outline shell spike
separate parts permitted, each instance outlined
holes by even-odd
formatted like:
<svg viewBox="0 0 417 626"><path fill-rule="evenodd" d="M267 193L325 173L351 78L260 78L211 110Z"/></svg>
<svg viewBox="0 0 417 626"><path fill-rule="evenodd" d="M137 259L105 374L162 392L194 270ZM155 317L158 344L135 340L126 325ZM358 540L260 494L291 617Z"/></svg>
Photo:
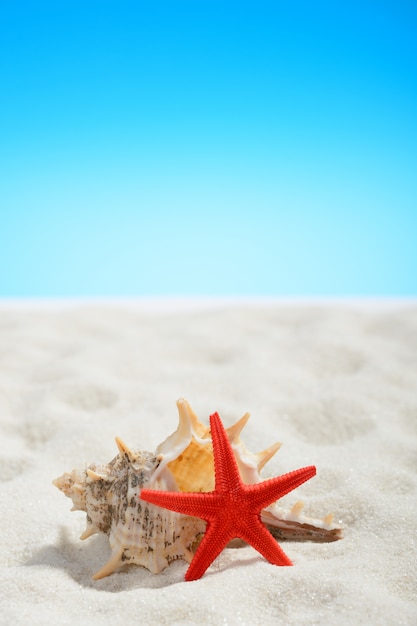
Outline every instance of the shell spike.
<svg viewBox="0 0 417 626"><path fill-rule="evenodd" d="M122 565L122 557L124 549L120 548L118 551L113 554L108 562L97 572L91 577L95 580L98 580L107 576L111 574L116 570Z"/></svg>
<svg viewBox="0 0 417 626"><path fill-rule="evenodd" d="M331 525L333 521L334 517L334 515L335 514L331 513L329 514L323 518L323 522L328 525Z"/></svg>
<svg viewBox="0 0 417 626"><path fill-rule="evenodd" d="M206 428L199 420L187 400L181 398L177 400L177 405L179 416L179 423L177 431L178 438L189 436L190 432L195 432L199 436L204 436Z"/></svg>
<svg viewBox="0 0 417 626"><path fill-rule="evenodd" d="M116 437L115 440L118 448L121 455L126 455L131 463L132 462L133 462L134 455L133 454L129 447L118 437Z"/></svg>
<svg viewBox="0 0 417 626"><path fill-rule="evenodd" d="M266 449L256 454L257 460L257 466L258 472L261 472L264 467L269 460L275 455L282 445L281 442L277 442L272 445Z"/></svg>
<svg viewBox="0 0 417 626"><path fill-rule="evenodd" d="M107 478L106 477L106 476L101 475L93 470L89 468L87 468L86 472L88 477L94 482L100 480Z"/></svg>
<svg viewBox="0 0 417 626"><path fill-rule="evenodd" d="M250 413L246 412L235 424L230 427L226 429L229 439L230 443L238 443L240 439L240 434L247 423L250 417Z"/></svg>
<svg viewBox="0 0 417 626"><path fill-rule="evenodd" d="M299 516L302 511L304 507L304 502L302 501L298 501L292 506L291 510L291 514L295 516Z"/></svg>
<svg viewBox="0 0 417 626"><path fill-rule="evenodd" d="M87 527L80 537L80 540L84 540L97 533L100 532L99 528L93 525L91 525Z"/></svg>

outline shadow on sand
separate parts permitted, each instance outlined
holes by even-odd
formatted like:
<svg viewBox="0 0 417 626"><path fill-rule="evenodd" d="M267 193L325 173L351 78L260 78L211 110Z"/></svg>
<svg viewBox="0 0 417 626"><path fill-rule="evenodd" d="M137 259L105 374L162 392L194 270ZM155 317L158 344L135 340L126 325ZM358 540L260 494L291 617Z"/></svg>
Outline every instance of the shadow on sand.
<svg viewBox="0 0 417 626"><path fill-rule="evenodd" d="M84 587L114 593L141 588L157 589L184 582L184 577L188 564L181 560L172 563L169 567L159 574L153 574L143 567L131 565L122 568L112 575L97 581L92 579L94 572L98 571L110 556L110 552L107 535L98 535L83 542L75 542L70 538L66 527L61 527L57 542L53 545L46 545L26 561L25 566L46 566L62 570L78 584ZM226 564L222 568L218 562L212 570L206 573L205 577L216 575L224 569L231 567L241 567L255 562L259 559L259 555L251 555L251 558L245 558L238 562Z"/></svg>

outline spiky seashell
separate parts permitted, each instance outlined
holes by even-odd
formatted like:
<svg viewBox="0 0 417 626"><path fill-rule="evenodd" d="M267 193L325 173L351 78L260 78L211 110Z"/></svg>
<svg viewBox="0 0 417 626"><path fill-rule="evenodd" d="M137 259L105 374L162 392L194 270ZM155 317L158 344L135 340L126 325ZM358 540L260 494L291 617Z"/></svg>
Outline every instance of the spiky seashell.
<svg viewBox="0 0 417 626"><path fill-rule="evenodd" d="M214 466L212 444L209 429L200 422L187 401L181 398L177 403L179 414L179 424L177 430L162 443L154 453L131 450L120 439L116 438L119 453L109 464L90 464L85 470L74 470L54 480L53 484L73 501L73 509L87 512L87 527L80 539L85 539L96 533L108 533L111 552L110 560L94 575L95 580L107 576L125 564L141 565L158 574L174 560L181 559L190 562L205 530L205 521L157 507L140 499L141 489L145 486L150 489L172 491L205 492L214 490ZM302 514L303 503L298 503L287 513L275 504L262 511L261 518L276 539L331 541L341 538L341 528L328 516L321 520L311 519ZM248 412L234 425L226 430L236 458L243 482L253 485L261 480L260 473L266 463L280 448L279 442L257 454L251 453L241 441L240 434L250 416Z"/></svg>

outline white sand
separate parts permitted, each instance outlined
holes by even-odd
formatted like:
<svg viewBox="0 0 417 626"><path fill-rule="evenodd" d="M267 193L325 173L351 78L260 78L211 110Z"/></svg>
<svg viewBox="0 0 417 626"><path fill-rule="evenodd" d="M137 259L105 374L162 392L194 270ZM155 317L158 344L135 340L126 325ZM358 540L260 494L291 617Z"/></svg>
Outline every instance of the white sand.
<svg viewBox="0 0 417 626"><path fill-rule="evenodd" d="M0 307L1 560L0 573L0 624L338 624L417 624L417 565L416 544L417 480L417 304L392 306L339 304L311 305L213 307L189 313L173 305L170 313L153 315L150 308L97 306L17 308L13 305ZM216 409L227 426L248 410L253 414L242 438L253 451L282 440L283 448L267 466L265 476L273 475L315 463L318 476L285 498L288 507L302 497L308 513L319 517L333 511L345 528L345 539L328 544L286 542L283 547L296 566L282 569L269 564L251 548L226 549L199 581L188 583L182 581L187 565L179 561L157 576L134 566L95 583L90 577L109 557L107 538L99 535L81 543L78 538L85 526L85 513L70 511L71 503L50 482L63 472L92 461L109 461L116 453L115 434L134 447L151 450L177 427L176 398L187 398L203 422Z"/></svg>

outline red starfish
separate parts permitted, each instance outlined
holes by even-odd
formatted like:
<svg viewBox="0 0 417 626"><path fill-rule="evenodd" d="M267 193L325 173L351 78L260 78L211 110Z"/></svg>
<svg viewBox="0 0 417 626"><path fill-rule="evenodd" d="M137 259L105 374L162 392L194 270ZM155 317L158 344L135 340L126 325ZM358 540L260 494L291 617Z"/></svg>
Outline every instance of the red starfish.
<svg viewBox="0 0 417 626"><path fill-rule="evenodd" d="M250 544L269 561L276 565L293 565L290 560L260 520L261 510L288 493L315 475L317 469L313 466L305 467L253 485L248 485L242 482L232 448L223 425L218 414L214 413L210 418L211 433L213 444L215 475L215 491L200 493L185 493L157 491L142 489L140 498L148 502L187 515L201 518L207 521L206 532L186 573L185 580L189 581L199 579L211 564L232 539L239 538Z"/></svg>

